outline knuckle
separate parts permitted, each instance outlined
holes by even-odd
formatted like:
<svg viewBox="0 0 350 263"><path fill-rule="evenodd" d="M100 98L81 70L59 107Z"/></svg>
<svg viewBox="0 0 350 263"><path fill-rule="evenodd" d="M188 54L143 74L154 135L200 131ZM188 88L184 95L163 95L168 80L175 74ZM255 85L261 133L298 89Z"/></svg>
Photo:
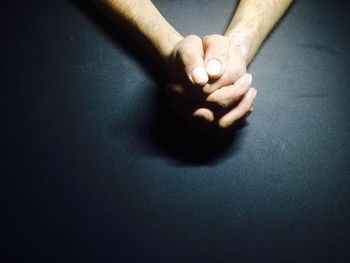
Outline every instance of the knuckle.
<svg viewBox="0 0 350 263"><path fill-rule="evenodd" d="M226 97L224 96L223 95L220 90L217 90L209 95L206 99L207 102L212 103L220 107L220 108L224 108L228 106L228 101Z"/></svg>
<svg viewBox="0 0 350 263"><path fill-rule="evenodd" d="M215 102L217 106L219 106L221 108L227 108L231 103L231 99L228 97L222 96L218 96Z"/></svg>
<svg viewBox="0 0 350 263"><path fill-rule="evenodd" d="M185 38L186 42L197 41L201 41L200 37L196 35L192 34L190 35L189 35Z"/></svg>
<svg viewBox="0 0 350 263"><path fill-rule="evenodd" d="M212 41L213 37L213 35L208 35L203 38L203 42L208 44L209 43Z"/></svg>
<svg viewBox="0 0 350 263"><path fill-rule="evenodd" d="M222 98L222 99L217 101L217 105L222 108L227 108L231 103L231 101L227 98Z"/></svg>
<svg viewBox="0 0 350 263"><path fill-rule="evenodd" d="M245 74L246 74L246 68L243 66L240 65L236 66L232 66L228 67L227 72L227 78L231 80L233 82L235 82Z"/></svg>
<svg viewBox="0 0 350 263"><path fill-rule="evenodd" d="M190 59L192 55L191 52L190 52L186 49L181 49L180 51L179 49L178 55L179 59L184 62L185 61L189 60Z"/></svg>
<svg viewBox="0 0 350 263"><path fill-rule="evenodd" d="M210 36L211 35L207 35L205 36L204 36L202 41L203 41L204 44L207 43L208 39Z"/></svg>
<svg viewBox="0 0 350 263"><path fill-rule="evenodd" d="M224 98L218 98L215 102L216 105L221 108L225 108L230 104L229 100L228 100Z"/></svg>
<svg viewBox="0 0 350 263"><path fill-rule="evenodd" d="M224 39L225 37L219 34L212 34L208 36L208 40L210 40L215 41Z"/></svg>

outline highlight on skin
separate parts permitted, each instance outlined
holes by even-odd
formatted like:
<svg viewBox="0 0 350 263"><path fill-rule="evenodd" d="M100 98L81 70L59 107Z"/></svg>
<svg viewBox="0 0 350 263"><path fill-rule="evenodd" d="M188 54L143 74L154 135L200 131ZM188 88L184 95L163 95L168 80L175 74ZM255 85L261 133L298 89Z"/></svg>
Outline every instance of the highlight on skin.
<svg viewBox="0 0 350 263"><path fill-rule="evenodd" d="M251 87L251 75L246 76L247 65L251 62L264 40L293 1L289 0L266 0L262 1L250 0L240 0L238 7L224 35L216 34L208 36L202 39L195 35L184 37L165 19L150 0L93 0L103 6L113 20L122 21L123 29L128 32L134 32L135 39L143 39L148 46L152 47L165 63L166 67L170 69L171 83L167 89L170 93L176 94L174 100L178 100L177 106L179 111L185 112L187 119L201 118L223 130L229 128L237 121L247 116L251 113L256 95L256 89ZM187 101L191 101L191 111L184 111L184 105ZM189 97L193 90L202 95ZM185 74L175 74L180 72Z"/></svg>

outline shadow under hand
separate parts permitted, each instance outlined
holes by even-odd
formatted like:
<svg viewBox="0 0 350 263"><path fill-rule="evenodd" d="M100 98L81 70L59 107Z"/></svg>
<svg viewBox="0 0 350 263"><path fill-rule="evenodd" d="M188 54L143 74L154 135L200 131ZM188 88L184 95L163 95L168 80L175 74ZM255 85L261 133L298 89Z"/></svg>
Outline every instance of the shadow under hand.
<svg viewBox="0 0 350 263"><path fill-rule="evenodd" d="M170 109L168 101L164 94L162 93L162 89L160 86L158 89L156 101L156 115L150 129L150 138L154 143L164 153L177 160L178 162L183 163L199 165L208 164L214 164L219 161L225 159L228 153L233 154L238 150L239 144L241 137L240 129L247 125L246 121L238 122L229 133L221 134L205 134L198 131L189 126L186 122Z"/></svg>
<svg viewBox="0 0 350 263"><path fill-rule="evenodd" d="M167 99L163 92L164 88L168 81L166 73L160 61L155 57L150 58L152 51L149 46L141 41L135 41L130 45L130 37L121 31L96 8L90 1L78 0L70 0L81 12L94 21L108 37L119 46L131 57L143 66L150 78L154 80L157 85L155 92L155 97L150 101L154 101L152 123L144 123L148 121L140 119L136 128L133 124L133 130L128 130L141 140L143 145L151 143L152 151L155 147L159 155L167 156L181 163L200 165L207 164L213 164L223 159L228 155L228 150L232 155L237 149L242 137L239 130L246 125L245 121L240 122L234 127L230 133L223 135L208 135L200 133L193 129L171 110ZM113 134L118 133L113 127ZM121 126L115 129L120 130ZM146 49L149 53L144 52Z"/></svg>

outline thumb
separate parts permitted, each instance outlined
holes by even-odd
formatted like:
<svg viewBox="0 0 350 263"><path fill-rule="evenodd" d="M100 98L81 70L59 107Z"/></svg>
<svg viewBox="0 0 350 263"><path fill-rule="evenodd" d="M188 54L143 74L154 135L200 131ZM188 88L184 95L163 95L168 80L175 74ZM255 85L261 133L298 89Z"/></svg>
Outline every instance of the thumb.
<svg viewBox="0 0 350 263"><path fill-rule="evenodd" d="M203 57L204 53L202 41L200 37L193 35L189 35L185 40L181 48L178 53L178 55L184 67L187 76L190 82L194 83L192 84L203 85L208 82L209 78L205 69L204 65L204 61Z"/></svg>
<svg viewBox="0 0 350 263"><path fill-rule="evenodd" d="M206 71L210 78L215 79L220 78L224 71L228 59L228 55L229 43L227 37L220 35L217 34L208 36L203 39L203 44L205 52L204 60L206 67Z"/></svg>

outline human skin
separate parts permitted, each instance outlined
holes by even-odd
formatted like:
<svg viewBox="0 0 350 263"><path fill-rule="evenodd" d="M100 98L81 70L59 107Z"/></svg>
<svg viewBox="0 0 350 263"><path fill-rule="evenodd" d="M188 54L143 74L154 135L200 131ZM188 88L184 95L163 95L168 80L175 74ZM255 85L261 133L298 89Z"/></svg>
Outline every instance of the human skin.
<svg viewBox="0 0 350 263"><path fill-rule="evenodd" d="M184 37L172 27L160 13L150 0L93 0L100 4L118 24L123 23L129 31L145 40L163 60L171 76L171 84L168 89L173 96L172 102L173 108L192 122L200 121L202 123L206 123L221 130L229 129L237 121L249 115L252 109L257 90L251 87L252 79L251 75L247 74L246 67L251 62L262 43L271 30L292 2L292 0L241 0L233 18L224 35L218 34L207 36L202 39L195 35Z"/></svg>

